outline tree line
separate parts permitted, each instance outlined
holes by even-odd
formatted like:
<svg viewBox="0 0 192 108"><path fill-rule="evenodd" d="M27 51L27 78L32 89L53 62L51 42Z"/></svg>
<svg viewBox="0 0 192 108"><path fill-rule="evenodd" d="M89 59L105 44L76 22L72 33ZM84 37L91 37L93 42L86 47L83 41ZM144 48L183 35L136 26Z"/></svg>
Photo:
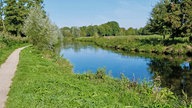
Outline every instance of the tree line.
<svg viewBox="0 0 192 108"><path fill-rule="evenodd" d="M78 37L83 36L81 37L87 36L85 37L98 36L119 36L136 35L149 35L152 33L147 29L145 28L147 27L139 28L140 29L133 28L131 27L127 29L119 27L119 26L118 22L114 21L112 21L99 25L93 25L78 27L65 27L61 28L61 33L62 31L63 36L70 37Z"/></svg>
<svg viewBox="0 0 192 108"><path fill-rule="evenodd" d="M123 28L120 28L118 23L114 21L108 22L104 24L98 25L94 25L79 27L74 27L68 28L70 27L65 27L61 28L61 30L64 36L72 36L76 37L81 36L116 36L137 35L148 35L155 34L162 35L164 40L166 35L167 35L174 40L175 37L189 37L189 40L192 41L192 0L160 0L154 7L152 10L151 15L148 22L145 27L144 27L137 29L131 27L127 29Z"/></svg>

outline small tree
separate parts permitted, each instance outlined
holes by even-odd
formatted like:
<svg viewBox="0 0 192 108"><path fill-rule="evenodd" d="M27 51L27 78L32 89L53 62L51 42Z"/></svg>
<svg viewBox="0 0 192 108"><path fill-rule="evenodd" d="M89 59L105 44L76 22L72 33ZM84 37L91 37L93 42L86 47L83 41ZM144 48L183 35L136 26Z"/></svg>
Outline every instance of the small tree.
<svg viewBox="0 0 192 108"><path fill-rule="evenodd" d="M30 39L33 45L37 45L39 49L47 49L52 50L57 42L58 42L58 37L63 37L60 35L62 35L57 26L53 25L49 19L45 14L43 10L42 10L40 6L36 6L31 9L28 17L25 21L23 29L23 31Z"/></svg>

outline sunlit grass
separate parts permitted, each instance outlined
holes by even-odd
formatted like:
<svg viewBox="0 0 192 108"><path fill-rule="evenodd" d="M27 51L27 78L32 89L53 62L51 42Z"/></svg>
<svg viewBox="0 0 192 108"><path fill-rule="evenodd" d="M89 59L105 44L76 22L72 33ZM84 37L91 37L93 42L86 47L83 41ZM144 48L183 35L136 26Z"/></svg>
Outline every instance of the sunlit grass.
<svg viewBox="0 0 192 108"><path fill-rule="evenodd" d="M165 88L160 91L154 91L153 86L147 84L139 85L134 82L130 82L128 79L123 76L121 80L111 78L105 74L105 70L99 69L96 74L88 73L82 75L74 74L72 71L72 66L66 61L52 53L49 52L43 53L39 51L32 47L29 47L22 51L20 55L20 60L16 74L13 80L13 82L7 103L6 102L6 107L11 108L32 108L36 107L47 108L53 108L58 107L58 108L91 107L101 108L106 107L115 107L119 108L126 107L164 107L169 108L176 107L182 105L178 99L169 90Z"/></svg>

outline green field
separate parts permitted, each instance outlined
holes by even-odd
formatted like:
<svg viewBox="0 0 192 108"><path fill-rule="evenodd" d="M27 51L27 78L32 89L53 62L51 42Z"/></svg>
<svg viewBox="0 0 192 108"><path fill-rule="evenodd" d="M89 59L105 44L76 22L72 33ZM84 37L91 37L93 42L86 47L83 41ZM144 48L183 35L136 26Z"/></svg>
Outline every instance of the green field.
<svg viewBox="0 0 192 108"><path fill-rule="evenodd" d="M188 42L187 38L177 38L174 40L172 40L168 38L164 40L163 41L162 36L156 35L150 35L148 36L125 36L107 37L88 37L76 38L75 40L83 42L91 42L101 47L114 49L117 50L121 50L125 52L136 52L151 53L164 55L162 54L168 55L188 55L192 54L192 43Z"/></svg>
<svg viewBox="0 0 192 108"><path fill-rule="evenodd" d="M185 101L179 99L171 92L166 88L159 90L155 90L153 84L149 84L145 83L141 84L137 84L134 82L130 82L127 78L123 77L120 79L114 79L106 75L104 69L99 69L96 74L87 73L82 75L74 74L72 71L72 67L69 62L59 57L52 53L48 52L42 52L32 47L29 47L22 51L20 55L20 60L17 71L13 80L13 82L6 105L7 108L23 108L27 107L30 108L39 107L43 108L68 107L111 107L115 107L119 108L126 107L160 107L169 108L176 107L185 106Z"/></svg>

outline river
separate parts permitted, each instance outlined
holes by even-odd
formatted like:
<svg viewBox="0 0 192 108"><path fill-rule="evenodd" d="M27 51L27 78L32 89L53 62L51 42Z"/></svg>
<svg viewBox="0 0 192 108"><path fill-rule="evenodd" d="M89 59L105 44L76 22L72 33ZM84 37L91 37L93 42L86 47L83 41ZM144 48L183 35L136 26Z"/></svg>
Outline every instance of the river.
<svg viewBox="0 0 192 108"><path fill-rule="evenodd" d="M182 94L182 90L190 96L192 96L192 64L191 59L192 58L179 56L180 57L154 55L142 56L140 55L142 54L121 53L116 51L108 50L91 45L79 43L77 44L67 44L62 46L60 53L61 56L69 60L74 67L73 70L75 73L80 74L87 72L91 72L95 73L96 72L98 68L105 68L108 75L109 75L115 78L120 78L121 74L123 74L132 81L139 81L139 82L144 80L148 81L152 81L157 78L160 78L161 86L163 87L167 87L169 88L177 94L181 95Z"/></svg>

